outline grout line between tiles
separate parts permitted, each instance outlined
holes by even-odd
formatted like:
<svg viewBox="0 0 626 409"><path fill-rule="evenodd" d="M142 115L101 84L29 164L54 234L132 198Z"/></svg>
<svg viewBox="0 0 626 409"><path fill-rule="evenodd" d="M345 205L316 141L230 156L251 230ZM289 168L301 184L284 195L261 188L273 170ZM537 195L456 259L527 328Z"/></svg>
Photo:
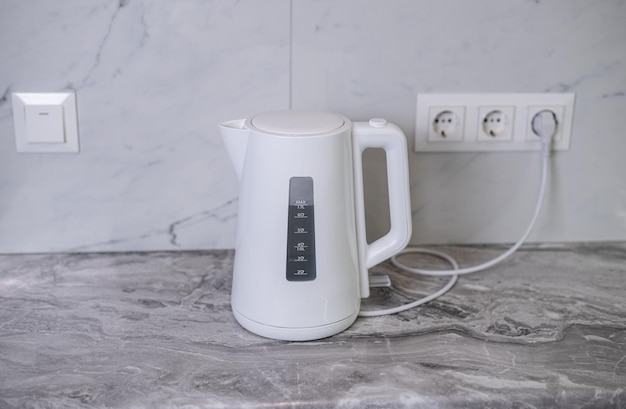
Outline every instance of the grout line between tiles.
<svg viewBox="0 0 626 409"><path fill-rule="evenodd" d="M289 72L288 76L289 80L289 85L288 83L289 91L288 103L290 111L292 108L292 99L293 89L292 85L293 69L293 0L289 0L289 53L288 68Z"/></svg>

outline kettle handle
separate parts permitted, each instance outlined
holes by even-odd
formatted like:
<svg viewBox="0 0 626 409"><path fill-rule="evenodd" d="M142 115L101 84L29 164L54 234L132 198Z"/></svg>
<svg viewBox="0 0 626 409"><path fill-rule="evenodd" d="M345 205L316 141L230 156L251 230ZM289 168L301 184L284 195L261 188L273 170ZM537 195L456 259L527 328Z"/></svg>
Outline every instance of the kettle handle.
<svg viewBox="0 0 626 409"><path fill-rule="evenodd" d="M399 252L408 244L412 231L407 144L405 135L399 127L382 119L373 119L368 122L353 122L353 154L354 162L357 241L359 249L360 273L360 291L362 299L369 297L369 284L368 269ZM387 234L368 244L366 238L363 187L362 154L366 148L382 148L386 154L388 194L391 227Z"/></svg>

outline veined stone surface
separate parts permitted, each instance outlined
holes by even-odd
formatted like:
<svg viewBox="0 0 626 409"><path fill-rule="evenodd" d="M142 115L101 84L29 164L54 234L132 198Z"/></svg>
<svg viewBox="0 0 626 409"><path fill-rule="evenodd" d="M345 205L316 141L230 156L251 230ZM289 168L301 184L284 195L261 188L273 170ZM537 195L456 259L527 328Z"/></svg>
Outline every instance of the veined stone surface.
<svg viewBox="0 0 626 409"><path fill-rule="evenodd" d="M233 251L24 255L0 255L0 408L82 408L86 407L147 408L308 407L526 408L541 407L586 408L626 408L626 243L528 246L492 270L462 277L451 291L433 302L400 314L375 318L359 318L351 328L333 337L313 342L284 342L260 338L236 325L229 306ZM414 277L396 271L389 263L374 267L372 274L390 274L395 289L374 289L371 298L364 301L362 309L393 306L427 294L442 286L446 279ZM457 258L462 266L472 265L501 253L502 247L440 247ZM444 266L435 260L407 256L406 263L427 267Z"/></svg>

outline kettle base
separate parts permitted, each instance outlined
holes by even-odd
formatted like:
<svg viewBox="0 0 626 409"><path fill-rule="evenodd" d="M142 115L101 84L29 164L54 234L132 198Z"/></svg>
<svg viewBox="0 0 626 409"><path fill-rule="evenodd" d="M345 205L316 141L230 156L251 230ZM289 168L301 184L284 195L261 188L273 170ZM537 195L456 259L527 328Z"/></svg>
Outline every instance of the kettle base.
<svg viewBox="0 0 626 409"><path fill-rule="evenodd" d="M310 341L325 338L340 333L352 325L358 316L358 311L344 319L330 324L312 327L279 327L260 323L249 319L233 308L233 313L237 321L242 327L251 332L266 338L289 341Z"/></svg>

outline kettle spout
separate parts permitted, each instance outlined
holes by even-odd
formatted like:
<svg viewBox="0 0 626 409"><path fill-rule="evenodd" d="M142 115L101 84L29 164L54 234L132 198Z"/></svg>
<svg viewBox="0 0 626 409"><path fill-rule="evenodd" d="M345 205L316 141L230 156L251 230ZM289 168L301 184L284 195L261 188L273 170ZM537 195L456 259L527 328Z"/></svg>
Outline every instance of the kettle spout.
<svg viewBox="0 0 626 409"><path fill-rule="evenodd" d="M237 176L240 181L243 172L243 168L248 138L249 130L244 127L245 118L221 123L219 127L223 141L236 172Z"/></svg>

